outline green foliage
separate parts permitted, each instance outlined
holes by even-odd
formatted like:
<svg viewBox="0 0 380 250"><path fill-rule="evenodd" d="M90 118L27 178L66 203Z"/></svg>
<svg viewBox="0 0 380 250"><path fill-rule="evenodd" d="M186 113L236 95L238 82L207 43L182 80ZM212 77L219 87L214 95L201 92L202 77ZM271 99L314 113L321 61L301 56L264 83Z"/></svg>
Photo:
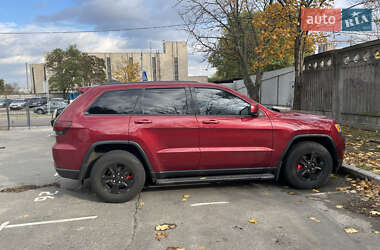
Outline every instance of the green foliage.
<svg viewBox="0 0 380 250"><path fill-rule="evenodd" d="M65 50L58 48L54 50L46 55L46 65L47 69L51 75L49 79L49 84L51 87L63 92L64 94L76 87L89 85L95 83L100 83L105 81L105 64L104 60L93 56L91 56L78 50L75 45L71 45Z"/></svg>
<svg viewBox="0 0 380 250"><path fill-rule="evenodd" d="M16 94L18 93L17 89L17 85L15 82L14 84L4 83L6 82L2 79L0 79L0 94L5 95Z"/></svg>

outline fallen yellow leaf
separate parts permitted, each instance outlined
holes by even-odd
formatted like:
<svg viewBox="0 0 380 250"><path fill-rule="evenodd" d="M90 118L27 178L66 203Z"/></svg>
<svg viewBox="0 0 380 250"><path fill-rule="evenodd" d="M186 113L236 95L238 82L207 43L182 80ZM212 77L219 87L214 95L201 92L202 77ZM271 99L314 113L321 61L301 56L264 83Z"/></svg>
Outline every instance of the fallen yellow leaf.
<svg viewBox="0 0 380 250"><path fill-rule="evenodd" d="M374 231L375 234L380 234L380 231Z"/></svg>
<svg viewBox="0 0 380 250"><path fill-rule="evenodd" d="M323 201L328 203L332 201L325 199L325 200Z"/></svg>
<svg viewBox="0 0 380 250"><path fill-rule="evenodd" d="M336 190L339 191L344 191L349 187L337 187Z"/></svg>
<svg viewBox="0 0 380 250"><path fill-rule="evenodd" d="M169 229L173 229L177 227L176 226L175 224L164 224L160 225L156 225L155 230L158 231L164 231Z"/></svg>
<svg viewBox="0 0 380 250"><path fill-rule="evenodd" d="M310 217L308 218L314 221L319 223L321 221L317 219L318 218L312 217Z"/></svg>
<svg viewBox="0 0 380 250"><path fill-rule="evenodd" d="M198 250L205 250L205 247L204 246L200 246Z"/></svg>
<svg viewBox="0 0 380 250"><path fill-rule="evenodd" d="M155 239L159 241L164 238L167 238L168 236L168 232L160 232L156 233Z"/></svg>
<svg viewBox="0 0 380 250"><path fill-rule="evenodd" d="M313 200L318 200L316 201L322 200L320 198L316 197L307 197L308 199Z"/></svg>
<svg viewBox="0 0 380 250"><path fill-rule="evenodd" d="M186 198L190 198L192 196L190 195L185 195L182 197Z"/></svg>
<svg viewBox="0 0 380 250"><path fill-rule="evenodd" d="M185 198L183 198L182 201L187 201L187 199Z"/></svg>
<svg viewBox="0 0 380 250"><path fill-rule="evenodd" d="M249 221L250 223L257 224L258 222L254 219L250 219Z"/></svg>
<svg viewBox="0 0 380 250"><path fill-rule="evenodd" d="M29 217L29 215L27 214L25 214L24 217L25 218Z"/></svg>
<svg viewBox="0 0 380 250"><path fill-rule="evenodd" d="M336 205L336 208L340 209L344 207L341 205Z"/></svg>
<svg viewBox="0 0 380 250"><path fill-rule="evenodd" d="M139 205L139 207L143 207L144 206L144 202L140 202Z"/></svg>
<svg viewBox="0 0 380 250"><path fill-rule="evenodd" d="M354 228L346 228L344 229L346 233L356 233L359 231Z"/></svg>
<svg viewBox="0 0 380 250"><path fill-rule="evenodd" d="M357 191L355 190L350 190L350 193L357 193Z"/></svg>
<svg viewBox="0 0 380 250"><path fill-rule="evenodd" d="M317 189L312 189L312 192L317 193L321 192Z"/></svg>
<svg viewBox="0 0 380 250"><path fill-rule="evenodd" d="M295 192L288 192L289 195L295 195Z"/></svg>

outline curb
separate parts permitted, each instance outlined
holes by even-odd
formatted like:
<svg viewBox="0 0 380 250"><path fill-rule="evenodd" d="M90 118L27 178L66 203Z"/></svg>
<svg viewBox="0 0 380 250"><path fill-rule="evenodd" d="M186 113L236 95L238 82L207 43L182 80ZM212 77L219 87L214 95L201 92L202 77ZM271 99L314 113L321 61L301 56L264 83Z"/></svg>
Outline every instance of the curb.
<svg viewBox="0 0 380 250"><path fill-rule="evenodd" d="M379 184L380 182L380 175L370 172L366 170L361 169L357 167L343 163L341 168L341 172L350 174L356 177L363 178L367 178L367 179Z"/></svg>

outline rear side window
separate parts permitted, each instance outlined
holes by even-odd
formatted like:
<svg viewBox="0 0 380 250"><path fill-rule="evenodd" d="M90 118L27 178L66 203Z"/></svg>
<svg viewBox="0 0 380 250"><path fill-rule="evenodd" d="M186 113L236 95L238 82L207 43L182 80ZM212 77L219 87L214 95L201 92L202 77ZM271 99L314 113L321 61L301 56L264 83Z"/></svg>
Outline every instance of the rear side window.
<svg viewBox="0 0 380 250"><path fill-rule="evenodd" d="M142 110L143 114L148 115L185 115L189 113L188 102L186 96L185 88L169 88L149 89L145 89L142 105Z"/></svg>
<svg viewBox="0 0 380 250"><path fill-rule="evenodd" d="M134 109L138 98L141 92L141 89L128 89L130 90L112 91L106 92L96 99L94 103L90 107L87 112L89 114L133 114Z"/></svg>

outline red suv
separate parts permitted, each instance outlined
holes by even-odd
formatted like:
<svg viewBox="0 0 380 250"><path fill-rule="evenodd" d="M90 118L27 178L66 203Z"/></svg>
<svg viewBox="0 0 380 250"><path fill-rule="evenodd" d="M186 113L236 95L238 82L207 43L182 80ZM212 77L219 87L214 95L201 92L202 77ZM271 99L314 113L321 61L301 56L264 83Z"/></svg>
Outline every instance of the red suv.
<svg viewBox="0 0 380 250"><path fill-rule="evenodd" d="M108 202L123 202L131 199L140 192L146 183L165 184L211 182L243 180L277 180L281 174L295 188L315 188L324 184L332 171L337 171L342 162L345 144L340 127L334 120L321 116L299 113L279 113L265 107L243 95L227 88L216 84L188 82L156 82L152 83L120 84L106 84L94 87L82 88L83 94L74 101L55 121L56 143L52 149L57 173L63 177L82 180L91 178L91 187L101 199Z"/></svg>

